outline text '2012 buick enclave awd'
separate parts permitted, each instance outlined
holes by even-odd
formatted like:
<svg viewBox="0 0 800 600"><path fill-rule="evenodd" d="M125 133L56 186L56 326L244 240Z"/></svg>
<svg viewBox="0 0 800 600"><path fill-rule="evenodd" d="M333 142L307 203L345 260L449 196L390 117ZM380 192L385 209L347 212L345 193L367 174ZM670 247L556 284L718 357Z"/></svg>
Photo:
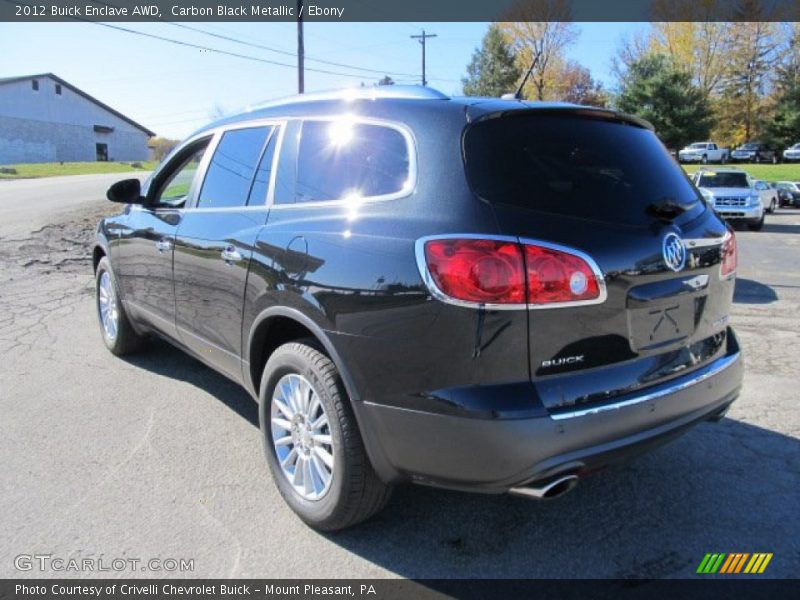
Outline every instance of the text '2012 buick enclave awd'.
<svg viewBox="0 0 800 600"><path fill-rule="evenodd" d="M175 149L142 187L136 179L114 184L108 198L126 204L123 213L100 222L94 251L98 314L105 344L115 355L139 349L152 334L162 336L245 387L257 399L267 459L280 493L304 521L320 529L340 529L371 516L386 503L392 484L405 481L458 489L548 498L567 492L581 477L676 436L698 421L720 419L740 391L743 369L736 337L728 324L736 265L736 238L692 186L645 121L606 110L508 100L446 97L431 89L398 87L309 96L265 106L200 130Z"/></svg>

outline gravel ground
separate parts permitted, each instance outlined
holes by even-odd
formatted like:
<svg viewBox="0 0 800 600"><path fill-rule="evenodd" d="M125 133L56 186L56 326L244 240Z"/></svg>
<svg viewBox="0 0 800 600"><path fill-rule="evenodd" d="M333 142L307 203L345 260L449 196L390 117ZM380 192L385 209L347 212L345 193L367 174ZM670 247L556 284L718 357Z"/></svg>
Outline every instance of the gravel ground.
<svg viewBox="0 0 800 600"><path fill-rule="evenodd" d="M0 577L61 576L60 572L19 572L13 567L16 555L41 553L66 558L193 558L194 571L181 573L128 570L103 576L282 577L690 577L706 552L775 552L766 575L796 578L800 561L800 443L796 358L800 350L800 268L800 211L784 210L769 218L764 232L739 232L741 265L732 320L746 352L747 369L744 393L721 424L702 424L681 438L633 462L590 478L558 502L536 503L512 497L486 497L415 487L400 487L385 511L363 526L335 535L320 535L301 524L284 505L267 475L254 405L242 389L166 344L156 342L149 352L123 361L110 355L102 345L94 314L92 278L87 248L97 219L115 207L98 201L81 205L45 226L0 228L0 433L0 513L4 515L0 557ZM12 197L11 182L0 187L0 210Z"/></svg>

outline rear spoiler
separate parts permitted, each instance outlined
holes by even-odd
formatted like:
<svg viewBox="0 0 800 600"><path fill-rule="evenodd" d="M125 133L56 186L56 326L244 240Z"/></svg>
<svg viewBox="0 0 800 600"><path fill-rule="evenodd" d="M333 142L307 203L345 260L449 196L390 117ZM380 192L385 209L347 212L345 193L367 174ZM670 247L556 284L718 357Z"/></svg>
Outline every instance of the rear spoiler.
<svg viewBox="0 0 800 600"><path fill-rule="evenodd" d="M478 113L480 104L472 105L476 110L468 112L468 120L473 123L496 118L548 115L570 115L599 120L610 121L638 127L652 131L656 131L654 127L649 121L636 116L608 109L568 104L559 105L547 104L538 106L534 103L524 102L519 102L519 106L475 114L469 114L469 112Z"/></svg>

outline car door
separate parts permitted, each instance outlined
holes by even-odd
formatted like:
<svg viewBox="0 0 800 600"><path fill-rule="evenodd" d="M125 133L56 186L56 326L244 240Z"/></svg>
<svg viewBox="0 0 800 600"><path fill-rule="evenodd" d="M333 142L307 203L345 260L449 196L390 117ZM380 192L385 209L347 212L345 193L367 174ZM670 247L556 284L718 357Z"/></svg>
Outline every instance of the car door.
<svg viewBox="0 0 800 600"><path fill-rule="evenodd" d="M130 208L125 224L119 231L119 251L116 259L115 268L123 293L126 305L135 319L171 336L175 336L175 301L173 281L173 252L175 236L181 221L184 208L196 191L198 180L197 174L201 170L209 138L193 141L173 156L152 178L146 190L147 204Z"/></svg>
<svg viewBox="0 0 800 600"><path fill-rule="evenodd" d="M185 211L177 230L174 261L174 274L176 301L176 324L181 341L203 360L238 381L241 377L241 330L244 293L254 244L267 219L267 195L280 126L276 123L262 123L229 129L218 134L209 153L211 157L194 205Z"/></svg>

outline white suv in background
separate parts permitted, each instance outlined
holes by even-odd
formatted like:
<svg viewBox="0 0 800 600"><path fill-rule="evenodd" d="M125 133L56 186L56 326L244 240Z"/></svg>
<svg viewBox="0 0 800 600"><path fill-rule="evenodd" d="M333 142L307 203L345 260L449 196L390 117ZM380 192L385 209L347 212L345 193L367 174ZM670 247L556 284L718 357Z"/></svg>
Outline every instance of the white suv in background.
<svg viewBox="0 0 800 600"><path fill-rule="evenodd" d="M763 207L766 212L770 214L774 213L779 206L778 190L775 188L770 186L769 183L763 180L754 180L754 190L758 193Z"/></svg>
<svg viewBox="0 0 800 600"><path fill-rule="evenodd" d="M702 169L693 176L693 181L720 216L734 225L745 224L752 230L759 230L763 227L765 211L759 191L755 188L755 183L747 173L738 169L730 168L720 168L712 170Z"/></svg>

